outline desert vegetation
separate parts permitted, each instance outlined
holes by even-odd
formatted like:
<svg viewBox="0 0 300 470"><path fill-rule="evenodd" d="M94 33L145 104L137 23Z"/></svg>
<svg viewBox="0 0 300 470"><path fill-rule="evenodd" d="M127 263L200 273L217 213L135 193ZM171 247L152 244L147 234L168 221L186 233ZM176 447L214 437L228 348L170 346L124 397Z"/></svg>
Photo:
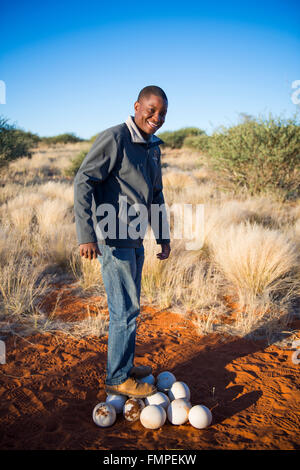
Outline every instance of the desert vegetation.
<svg viewBox="0 0 300 470"><path fill-rule="evenodd" d="M296 113L292 118L274 117L271 113L267 118L262 116L255 118L250 116L244 117L243 122L227 128L223 126L213 132L211 136L207 136L204 132L199 130L198 135L195 129L186 135L179 147L185 146L199 151L206 155L210 166L225 180L227 185L239 192L244 189L251 195L272 193L285 200L299 197L299 171L300 167L299 158L299 148L300 136L299 117ZM166 143L170 148L176 148L173 143L176 139L176 131L172 138L168 133Z"/></svg>
<svg viewBox="0 0 300 470"><path fill-rule="evenodd" d="M186 239L172 239L172 251L168 261L160 262L155 255L159 249L154 240L148 237L145 241L145 260L142 282L142 302L191 316L200 334L216 331L223 331L232 335L270 338L283 329L288 329L291 317L299 315L300 283L300 213L299 178L300 128L296 119L286 120L271 118L263 120L251 119L208 136L198 128L188 128L172 133L159 134L165 143L162 148L162 167L165 199L168 206L184 204L202 204L204 208L204 222L201 247L195 250L186 250ZM99 262L81 259L77 244L73 208L73 179L93 140L85 141L74 136L43 139L19 133L4 120L0 135L0 156L2 161L0 179L0 288L1 324L12 331L24 332L33 328L49 330L59 328L71 333L70 328L45 315L41 305L56 279L63 278L76 282L84 297L95 293L104 294ZM100 318L73 325L73 334L82 334L86 331L99 335L106 331L105 321ZM171 236L175 218L170 214Z"/></svg>

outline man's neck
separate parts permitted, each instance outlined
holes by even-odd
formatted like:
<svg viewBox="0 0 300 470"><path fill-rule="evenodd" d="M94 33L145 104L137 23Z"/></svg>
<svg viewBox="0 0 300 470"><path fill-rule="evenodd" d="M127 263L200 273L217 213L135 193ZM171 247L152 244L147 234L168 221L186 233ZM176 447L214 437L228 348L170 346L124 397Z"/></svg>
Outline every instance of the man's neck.
<svg viewBox="0 0 300 470"><path fill-rule="evenodd" d="M135 120L133 116L133 122L134 120L135 124L139 130L139 131L144 139L148 141L150 140L151 136L152 135L147 134L139 128L139 126L137 125Z"/></svg>

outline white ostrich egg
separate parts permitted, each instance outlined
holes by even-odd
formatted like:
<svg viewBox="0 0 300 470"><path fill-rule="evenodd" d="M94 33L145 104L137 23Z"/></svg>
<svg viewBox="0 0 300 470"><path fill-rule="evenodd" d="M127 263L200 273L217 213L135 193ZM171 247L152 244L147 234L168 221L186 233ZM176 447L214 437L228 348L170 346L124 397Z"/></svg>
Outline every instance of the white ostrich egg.
<svg viewBox="0 0 300 470"><path fill-rule="evenodd" d="M160 391L167 391L171 388L172 384L176 381L176 377L171 372L165 371L166 372L161 372L157 377L157 389Z"/></svg>
<svg viewBox="0 0 300 470"><path fill-rule="evenodd" d="M151 374L149 375L139 379L138 380L139 383L146 383L154 385L155 383L155 379L153 375Z"/></svg>
<svg viewBox="0 0 300 470"><path fill-rule="evenodd" d="M186 383L179 381L175 381L168 392L169 399L172 400L170 401L181 398L188 400L190 400L190 392L189 388Z"/></svg>
<svg viewBox="0 0 300 470"><path fill-rule="evenodd" d="M170 401L168 397L165 393L161 392L158 392L154 394L145 398L145 403L146 405L150 405L154 404L162 406L165 409L167 409L168 405L169 405Z"/></svg>
<svg viewBox="0 0 300 470"><path fill-rule="evenodd" d="M212 420L212 414L211 412L206 406L202 405L195 405L190 409L188 418L191 425L196 428L201 429L205 428L211 424Z"/></svg>
<svg viewBox="0 0 300 470"><path fill-rule="evenodd" d="M164 425L164 424L166 420L166 412L164 408L162 406L154 404L155 405L148 405L141 411L140 416L140 420L142 424L145 428L152 429L157 429Z"/></svg>
<svg viewBox="0 0 300 470"><path fill-rule="evenodd" d="M189 401L185 399L180 398L172 401L168 407L167 411L167 415L169 420L172 424L177 425L185 424L188 420L189 412L192 407L192 406Z"/></svg>
<svg viewBox="0 0 300 470"><path fill-rule="evenodd" d="M132 397L127 400L124 405L123 410L123 415L127 421L134 422L138 420L140 416L140 414L142 410L145 406L145 404L142 399Z"/></svg>
<svg viewBox="0 0 300 470"><path fill-rule="evenodd" d="M106 399L106 403L110 403L111 404L115 407L116 413L121 413L123 409L125 403L127 399L127 396L121 395L112 394L108 394Z"/></svg>
<svg viewBox="0 0 300 470"><path fill-rule="evenodd" d="M113 405L109 403L103 402L101 402L96 405L93 410L92 416L95 424L101 427L108 427L112 425L113 425L116 420L116 411Z"/></svg>

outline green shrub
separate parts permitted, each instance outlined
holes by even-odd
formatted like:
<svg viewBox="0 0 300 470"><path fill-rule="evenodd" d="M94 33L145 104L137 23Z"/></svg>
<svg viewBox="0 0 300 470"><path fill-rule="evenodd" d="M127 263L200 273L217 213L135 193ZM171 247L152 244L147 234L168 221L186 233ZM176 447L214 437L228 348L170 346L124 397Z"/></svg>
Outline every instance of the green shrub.
<svg viewBox="0 0 300 470"><path fill-rule="evenodd" d="M39 141L39 136L30 132L26 132L21 129L17 128L15 124L9 124L7 118L0 116L0 168L12 161L20 157L26 156L31 157L30 149L36 146Z"/></svg>
<svg viewBox="0 0 300 470"><path fill-rule="evenodd" d="M164 142L165 146L172 148L181 148L186 137L193 136L198 136L204 134L204 131L200 129L192 127L186 127L188 128L183 128L176 131L166 131L158 134L158 137L162 139Z"/></svg>
<svg viewBox="0 0 300 470"><path fill-rule="evenodd" d="M81 151L80 153L76 155L72 160L71 158L71 163L69 167L64 170L65 175L74 177L76 174L81 164L88 152L89 151Z"/></svg>
<svg viewBox="0 0 300 470"><path fill-rule="evenodd" d="M100 134L98 133L94 135L89 139L90 144L91 143L95 143L94 142L98 136Z"/></svg>
<svg viewBox="0 0 300 470"><path fill-rule="evenodd" d="M77 136L73 133L65 133L56 136L46 137L42 137L40 138L41 142L48 144L48 145L60 143L61 144L70 143L74 143L83 141L85 140Z"/></svg>
<svg viewBox="0 0 300 470"><path fill-rule="evenodd" d="M183 146L186 147L205 153L208 151L209 147L209 136L208 136L204 134L203 135L186 137L183 142Z"/></svg>
<svg viewBox="0 0 300 470"><path fill-rule="evenodd" d="M209 139L209 156L214 169L228 177L235 186L244 187L252 194L262 193L266 191L277 192L285 197L299 196L300 130L299 123L295 117L290 119L274 118L270 114L268 119L261 118L249 120L227 129L223 127L220 132L215 132Z"/></svg>

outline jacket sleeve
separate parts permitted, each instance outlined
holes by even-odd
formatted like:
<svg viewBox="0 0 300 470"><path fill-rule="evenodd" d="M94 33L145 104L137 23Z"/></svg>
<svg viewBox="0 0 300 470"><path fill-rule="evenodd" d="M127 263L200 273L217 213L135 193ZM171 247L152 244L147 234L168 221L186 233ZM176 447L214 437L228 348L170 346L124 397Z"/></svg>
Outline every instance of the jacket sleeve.
<svg viewBox="0 0 300 470"><path fill-rule="evenodd" d="M116 162L118 153L118 144L113 133L103 131L97 137L91 148L85 157L74 179L74 205L75 221L78 245L91 242L97 242L97 238L94 230L92 209L93 195L95 187L105 181L107 177L112 170Z"/></svg>
<svg viewBox="0 0 300 470"><path fill-rule="evenodd" d="M149 220L149 221L156 239L157 244L165 244L170 243L170 233L169 224L165 207L165 202L163 192L162 174L161 167L161 160L159 155L158 164L158 174L156 178L153 190L153 195L152 204L163 205L159 214L159 222L157 227L151 220L151 214Z"/></svg>

